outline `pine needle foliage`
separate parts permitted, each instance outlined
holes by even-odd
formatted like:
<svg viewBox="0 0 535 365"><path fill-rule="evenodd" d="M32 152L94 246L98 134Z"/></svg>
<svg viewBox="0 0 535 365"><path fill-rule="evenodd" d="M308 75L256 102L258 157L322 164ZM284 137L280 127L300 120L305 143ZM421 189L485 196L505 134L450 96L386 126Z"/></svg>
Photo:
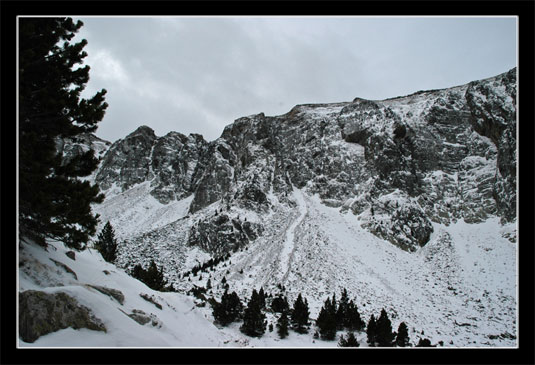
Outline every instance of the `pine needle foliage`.
<svg viewBox="0 0 535 365"><path fill-rule="evenodd" d="M105 261L112 263L115 261L117 253L117 242L113 228L109 221L108 221L101 232L98 236L98 239L95 244L95 248L100 252Z"/></svg>
<svg viewBox="0 0 535 365"><path fill-rule="evenodd" d="M156 263L152 260L147 269L145 269L139 264L135 265L133 269L131 275L144 283L149 287L154 290L161 291L169 291L172 289L167 286L167 282L164 278L163 271L157 267Z"/></svg>
<svg viewBox="0 0 535 365"><path fill-rule="evenodd" d="M80 249L84 248L90 236L95 234L98 217L92 214L90 204L103 202L104 197L97 186L77 179L88 175L97 167L98 161L91 150L68 161L56 150L56 143L58 139L94 132L102 119L108 105L104 102L105 89L98 92L90 99L81 99L80 95L89 79L89 66L78 67L87 55L83 50L87 43L86 39L71 45L71 40L83 25L81 21L75 22L70 18L19 18L19 123L18 127L19 141L19 229L22 236L29 237L46 247L45 237L62 240L69 248Z"/></svg>
<svg viewBox="0 0 535 365"><path fill-rule="evenodd" d="M339 340L338 344L338 347L359 347L360 345L355 336L353 332L348 332L347 337L343 338L345 337L341 334Z"/></svg>
<svg viewBox="0 0 535 365"><path fill-rule="evenodd" d="M294 304L291 316L291 322L293 330L299 333L307 333L307 327L309 319L309 314L310 314L307 300L302 297L301 293L299 293L297 298Z"/></svg>

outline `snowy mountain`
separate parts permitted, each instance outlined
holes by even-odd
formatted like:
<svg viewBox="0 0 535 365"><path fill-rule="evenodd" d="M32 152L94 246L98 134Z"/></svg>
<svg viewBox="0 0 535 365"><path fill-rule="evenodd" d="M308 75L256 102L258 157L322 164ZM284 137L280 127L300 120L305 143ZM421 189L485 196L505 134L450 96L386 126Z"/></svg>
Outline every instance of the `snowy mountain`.
<svg viewBox="0 0 535 365"><path fill-rule="evenodd" d="M325 298L346 288L365 320L385 309L391 317L394 330L403 321L408 325L413 345L422 337L450 347L517 346L516 150L516 68L498 76L447 89L426 91L381 101L356 99L351 102L298 105L282 116L253 115L239 119L225 128L219 139L208 143L201 135L173 133L158 138L146 125L112 144L93 138L59 143L57 148L65 154L93 147L103 160L92 178L106 195L104 203L92 207L103 223L110 221L119 239L117 268L105 262L93 249L77 253L75 262L67 261L62 244L54 244L55 251L46 252L30 244L21 245L21 290L43 290L48 294L66 292L91 310L108 332L65 329L40 337L32 346L80 345L89 346L336 346L336 342L315 340L310 335L291 334L288 340L279 340L274 331L257 340L243 335L236 324L223 328L215 327L209 305L188 295L193 288L206 287L206 295L219 300L224 291L223 281L244 300L261 287L268 293L284 292L292 303L300 292L308 300L312 320L316 318ZM145 266L154 259L178 293L157 293L125 274L137 264ZM123 305L87 285L111 287L122 292ZM190 272L196 266L220 257L229 257L197 275ZM140 325L129 316L140 309L153 325ZM55 266L55 261L67 264L77 277ZM163 309L140 297L141 292L155 299ZM365 346L365 333L358 334L360 345ZM275 323L274 314L269 314L268 321Z"/></svg>

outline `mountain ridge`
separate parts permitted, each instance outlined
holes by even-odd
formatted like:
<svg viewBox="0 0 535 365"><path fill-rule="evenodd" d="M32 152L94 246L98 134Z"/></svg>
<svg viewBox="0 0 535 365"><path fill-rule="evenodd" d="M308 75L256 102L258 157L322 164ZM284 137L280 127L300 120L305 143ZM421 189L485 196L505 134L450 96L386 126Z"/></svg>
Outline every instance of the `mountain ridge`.
<svg viewBox="0 0 535 365"><path fill-rule="evenodd" d="M290 181L319 193L328 204L345 207L350 199L355 200L349 208L357 215L365 210L385 212L385 207L376 204L378 195L384 197L398 189L400 198L416 203L400 216L389 215L389 219L414 220L414 224L424 228L422 232L413 232L403 239L396 238L374 222L369 222L370 229L393 243L412 250L425 244L429 237L431 221L448 223L460 218L475 222L491 215L498 215L505 221L511 221L516 214L515 176L516 130L516 111L505 110L506 117L493 118L485 114L486 100L481 100L480 91L494 90L479 81L451 88L420 92L379 102L361 99L352 102L298 105L282 116L267 117L262 113L240 118L226 127L218 139L209 143L199 135L191 134L187 137L175 131L158 138L150 127L141 127L112 145L94 179L106 193L114 183L122 181L121 192L140 182L151 180L151 195L164 204L194 194L189 213L195 212L221 199L228 204L250 205L254 210L266 205L265 192L271 190L286 196L292 190ZM487 83L500 83L506 87L517 80L513 69L496 77L482 80ZM440 198L449 199L454 208L444 207L437 200L413 199L432 189ZM351 185L361 185L369 177L377 180L365 189L365 199L355 190L347 192ZM321 158L329 154L346 153L352 161ZM459 193L460 178L478 192L472 195L468 188ZM497 157L499 172L493 171L488 161ZM418 105L395 105L408 98ZM474 171L485 174L471 181ZM138 136L144 136L146 142L136 144ZM436 185L445 183L446 187L441 192ZM428 100L427 92L435 95L435 100ZM511 105L517 107L510 91ZM300 126L299 133L291 125ZM258 177L262 181L250 182Z"/></svg>

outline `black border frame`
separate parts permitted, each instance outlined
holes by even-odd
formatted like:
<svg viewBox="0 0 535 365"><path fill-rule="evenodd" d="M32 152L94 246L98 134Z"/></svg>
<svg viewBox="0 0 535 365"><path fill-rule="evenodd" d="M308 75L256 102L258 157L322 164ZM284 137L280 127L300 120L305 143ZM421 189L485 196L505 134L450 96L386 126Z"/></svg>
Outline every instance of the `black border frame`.
<svg viewBox="0 0 535 365"><path fill-rule="evenodd" d="M529 0L519 1L337 1L328 2L314 1L273 2L175 1L19 1L1 1L1 35L2 55L9 55L0 59L2 75L2 117L1 121L2 173L7 179L1 179L2 197L2 211L1 278L1 322L2 335L0 363L19 363L67 364L72 363L95 364L113 363L128 364L237 363L392 363L415 364L428 363L535 364L533 329L534 294L533 247L533 216L534 198L533 163L534 85L534 24L535 2ZM13 335L16 324L14 315L16 284L12 276L17 270L13 259L16 247L12 240L15 236L15 154L12 149L15 129L16 45L15 32L18 15L166 15L392 15L396 16L423 15L513 15L519 18L519 59L518 63L519 97L519 215L518 219L520 252L519 261L519 347L515 349L449 349L445 348L395 349L174 349L17 349Z"/></svg>

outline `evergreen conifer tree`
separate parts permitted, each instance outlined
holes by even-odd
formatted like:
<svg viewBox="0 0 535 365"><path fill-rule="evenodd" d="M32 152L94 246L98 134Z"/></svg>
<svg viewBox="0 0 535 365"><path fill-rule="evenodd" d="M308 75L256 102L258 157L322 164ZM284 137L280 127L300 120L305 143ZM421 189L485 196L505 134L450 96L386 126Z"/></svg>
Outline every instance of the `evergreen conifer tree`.
<svg viewBox="0 0 535 365"><path fill-rule="evenodd" d="M346 318L345 324L347 329L351 331L362 331L365 327L365 322L361 318L360 314L357 307L351 299L347 307Z"/></svg>
<svg viewBox="0 0 535 365"><path fill-rule="evenodd" d="M164 278L163 271L159 269L154 261L151 262L147 271L146 280L146 284L151 288L155 290L159 290L159 291L163 290L167 283Z"/></svg>
<svg viewBox="0 0 535 365"><path fill-rule="evenodd" d="M291 317L292 327L296 332L301 333L306 333L307 331L306 326L308 325L309 315L309 310L307 301L303 299L300 292L294 304Z"/></svg>
<svg viewBox="0 0 535 365"><path fill-rule="evenodd" d="M367 343L368 343L370 347L374 347L376 343L376 326L377 326L375 318L373 314L372 314L369 321L367 325Z"/></svg>
<svg viewBox="0 0 535 365"><path fill-rule="evenodd" d="M289 333L288 330L288 326L289 320L286 311L283 311L277 322L277 332L280 338L283 339L287 337Z"/></svg>
<svg viewBox="0 0 535 365"><path fill-rule="evenodd" d="M287 299L281 294L280 294L272 300L271 304L271 308L274 312L281 313L285 312L289 310L289 305Z"/></svg>
<svg viewBox="0 0 535 365"><path fill-rule="evenodd" d="M108 221L101 232L98 236L98 240L95 244L95 248L100 252L105 261L113 263L116 259L117 243L114 231L109 221Z"/></svg>
<svg viewBox="0 0 535 365"><path fill-rule="evenodd" d="M389 347L393 346L394 339L395 337L392 330L391 322L385 310L382 309L379 319L377 320L376 331L376 341L379 347Z"/></svg>
<svg viewBox="0 0 535 365"><path fill-rule="evenodd" d="M168 290L167 282L164 278L163 272L157 266L153 259L149 266L146 270L139 264L135 265L132 271L131 275L144 283L149 287L154 290L160 291L164 291Z"/></svg>
<svg viewBox="0 0 535 365"><path fill-rule="evenodd" d="M403 322L402 321L398 327L397 333L396 340L395 342L398 347L405 347L409 346L409 340L408 329L407 325Z"/></svg>
<svg viewBox="0 0 535 365"><path fill-rule="evenodd" d="M252 337L260 337L264 334L266 327L266 319L265 315L261 309L261 304L258 293L253 289L253 293L245 310L243 316L243 323L241 327L240 326L240 331L245 334Z"/></svg>
<svg viewBox="0 0 535 365"><path fill-rule="evenodd" d="M341 295L340 301L336 310L336 323L337 329L342 329L348 327L348 313L349 299L347 294L347 290L344 288Z"/></svg>
<svg viewBox="0 0 535 365"><path fill-rule="evenodd" d="M417 343L416 347L433 347L430 340L426 338L424 339L420 338L418 344Z"/></svg>
<svg viewBox="0 0 535 365"><path fill-rule="evenodd" d="M98 186L77 178L89 175L99 164L92 150L68 160L56 151L56 142L58 138L72 137L82 133L94 132L104 115L107 105L104 101L106 90L102 90L90 99L80 99L80 95L89 79L89 66L77 67L87 55L83 50L88 41L71 44L71 40L83 25L81 21L74 23L71 18L23 18L19 19L19 172L19 229L22 237L32 238L39 244L46 246L46 236L63 241L70 248L83 249L90 236L95 234L98 217L92 214L90 204L103 202L104 195L100 194Z"/></svg>
<svg viewBox="0 0 535 365"><path fill-rule="evenodd" d="M260 306L263 310L264 309L266 304L266 297L265 293L263 289L263 287L261 287L258 293L258 297Z"/></svg>
<svg viewBox="0 0 535 365"><path fill-rule="evenodd" d="M354 332L348 332L347 335L347 339L346 337L345 339L343 335L340 335L340 338L338 344L339 347L359 347L360 345L353 333Z"/></svg>
<svg viewBox="0 0 535 365"><path fill-rule="evenodd" d="M336 322L336 313L331 301L328 297L320 311L316 321L316 324L319 329L320 334L322 339L327 340L334 340L336 336L337 323Z"/></svg>
<svg viewBox="0 0 535 365"><path fill-rule="evenodd" d="M213 308L213 315L215 320L222 325L225 326L239 319L243 310L243 306L238 295L234 292L229 294L227 290L223 295L220 303L214 303Z"/></svg>

